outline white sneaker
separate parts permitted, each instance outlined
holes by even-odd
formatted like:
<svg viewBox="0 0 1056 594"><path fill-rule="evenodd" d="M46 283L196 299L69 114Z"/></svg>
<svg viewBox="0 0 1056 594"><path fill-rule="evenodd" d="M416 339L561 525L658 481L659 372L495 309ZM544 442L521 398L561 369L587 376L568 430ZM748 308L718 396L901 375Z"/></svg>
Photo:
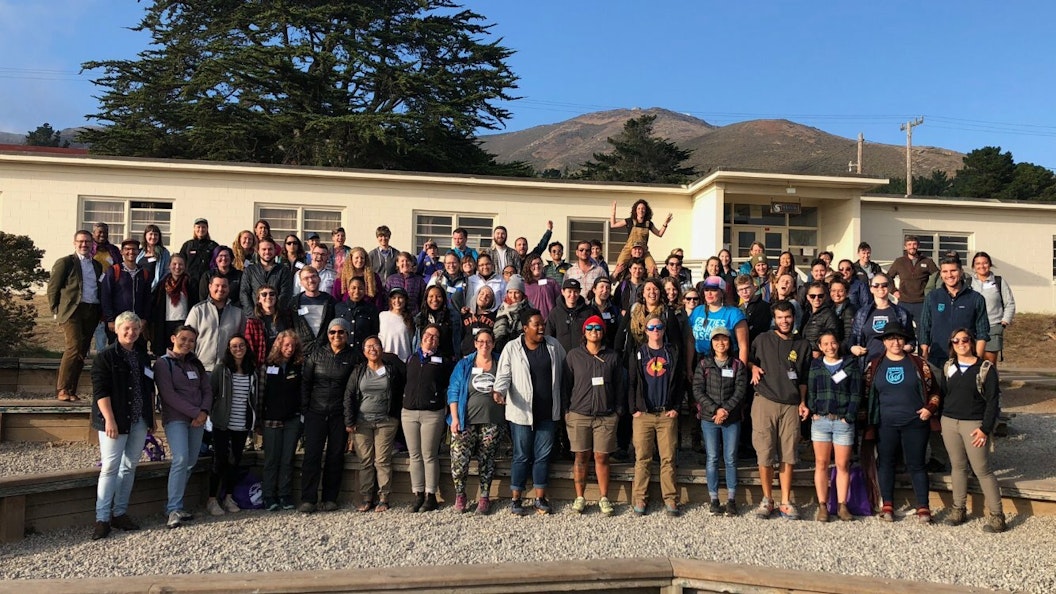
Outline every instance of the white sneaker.
<svg viewBox="0 0 1056 594"><path fill-rule="evenodd" d="M584 497L577 497L574 501L571 507L572 510L577 513L582 513L585 509L586 505L586 501Z"/></svg>
<svg viewBox="0 0 1056 594"><path fill-rule="evenodd" d="M174 511L169 514L166 526L170 529L176 528L181 525L181 516L179 511Z"/></svg>
<svg viewBox="0 0 1056 594"><path fill-rule="evenodd" d="M206 509L209 514L213 516L221 516L225 513L216 499L210 499L207 503Z"/></svg>
<svg viewBox="0 0 1056 594"><path fill-rule="evenodd" d="M242 510L233 499L230 495L225 497L223 504L223 509L227 512L232 513L236 513Z"/></svg>
<svg viewBox="0 0 1056 594"><path fill-rule="evenodd" d="M769 518L774 508L773 500L767 497L763 497L758 507L755 511L755 515L760 518L763 519Z"/></svg>

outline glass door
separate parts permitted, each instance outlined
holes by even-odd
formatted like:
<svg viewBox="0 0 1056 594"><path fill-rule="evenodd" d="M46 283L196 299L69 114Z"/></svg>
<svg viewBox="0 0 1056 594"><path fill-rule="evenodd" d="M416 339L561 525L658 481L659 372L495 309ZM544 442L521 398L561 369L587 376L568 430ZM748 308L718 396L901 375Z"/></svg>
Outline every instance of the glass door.
<svg viewBox="0 0 1056 594"><path fill-rule="evenodd" d="M779 229L768 227L749 227L737 226L734 232L734 238L736 242L735 257L741 261L748 260L751 244L756 241L762 242L766 249L765 253L772 265L776 264L779 254L787 248L787 229L783 228Z"/></svg>

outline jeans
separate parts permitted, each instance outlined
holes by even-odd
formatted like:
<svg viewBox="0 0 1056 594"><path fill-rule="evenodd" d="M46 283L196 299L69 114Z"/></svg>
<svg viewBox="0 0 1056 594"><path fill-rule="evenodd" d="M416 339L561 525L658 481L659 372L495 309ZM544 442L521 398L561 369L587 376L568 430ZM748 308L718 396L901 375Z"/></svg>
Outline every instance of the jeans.
<svg viewBox="0 0 1056 594"><path fill-rule="evenodd" d="M298 417L285 421L283 428L263 428L264 464L262 486L263 495L265 499L273 500L278 497L290 500L292 496L293 476L293 462L302 425Z"/></svg>
<svg viewBox="0 0 1056 594"><path fill-rule="evenodd" d="M727 495L727 500L734 500L737 486L737 456L741 422L736 422L719 425L707 419L701 421L701 428L706 451L706 473L707 487L712 500L718 499L719 492L718 473L718 465L721 439L721 451L725 467Z"/></svg>
<svg viewBox="0 0 1056 594"><path fill-rule="evenodd" d="M530 426L511 423L511 438L513 446L513 457L511 471L511 490L515 492L523 492L529 470L531 471L533 486L537 489L543 489L547 487L550 457L553 447L556 426L553 420L546 419L537 421L534 429Z"/></svg>
<svg viewBox="0 0 1056 594"><path fill-rule="evenodd" d="M878 427L877 458L877 471L882 500L887 503L893 501L894 481L897 448L901 444L906 465L911 478L917 507L929 507L928 486L928 477L925 469L926 451L930 433L929 422L914 420L907 425L901 426L893 426L881 422Z"/></svg>
<svg viewBox="0 0 1056 594"><path fill-rule="evenodd" d="M191 471L194 467L199 457L204 433L204 426L195 428L185 421L171 421L165 424L165 435L171 451L171 463L168 481L168 499L166 507L166 513L184 509L184 495Z"/></svg>
<svg viewBox="0 0 1056 594"><path fill-rule="evenodd" d="M440 468L438 458L440 442L447 428L444 410L434 411L403 409L401 414L403 431L410 459L410 472L412 493L438 493Z"/></svg>
<svg viewBox="0 0 1056 594"><path fill-rule="evenodd" d="M109 522L111 517L124 515L127 510L135 476L135 470L142 455L147 429L146 422L142 418L130 427L129 433L118 435L115 439L108 438L104 432L99 432L101 467L97 488L96 521Z"/></svg>

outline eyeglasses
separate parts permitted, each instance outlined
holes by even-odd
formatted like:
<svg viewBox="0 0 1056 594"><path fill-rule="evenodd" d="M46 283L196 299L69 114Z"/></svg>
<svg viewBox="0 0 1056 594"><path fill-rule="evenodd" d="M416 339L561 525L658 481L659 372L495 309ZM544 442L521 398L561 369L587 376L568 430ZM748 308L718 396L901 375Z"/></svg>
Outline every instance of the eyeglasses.
<svg viewBox="0 0 1056 594"><path fill-rule="evenodd" d="M588 249L577 249L576 252L579 253L585 253L591 251Z"/></svg>
<svg viewBox="0 0 1056 594"><path fill-rule="evenodd" d="M684 301L689 302L699 302L699 297L693 296L686 296L685 298L684 296Z"/></svg>
<svg viewBox="0 0 1056 594"><path fill-rule="evenodd" d="M873 288L886 288L890 287L888 282L884 282L882 283L872 283L871 286Z"/></svg>
<svg viewBox="0 0 1056 594"><path fill-rule="evenodd" d="M228 347L232 350L243 350L247 348L245 344L239 343L235 343L237 344L233 344Z"/></svg>
<svg viewBox="0 0 1056 594"><path fill-rule="evenodd" d="M589 332L594 331L601 331L603 330L603 326L599 324L589 324L585 326L584 325L584 330Z"/></svg>
<svg viewBox="0 0 1056 594"><path fill-rule="evenodd" d="M737 292L751 292L755 290L755 287L751 286L742 286L737 288Z"/></svg>
<svg viewBox="0 0 1056 594"><path fill-rule="evenodd" d="M649 331L660 331L664 330L665 326L664 324L651 324L646 326L646 330Z"/></svg>
<svg viewBox="0 0 1056 594"><path fill-rule="evenodd" d="M323 258L327 257L327 253L313 252L312 254L313 258Z"/></svg>
<svg viewBox="0 0 1056 594"><path fill-rule="evenodd" d="M346 331L342 330L330 330L329 332L328 330L328 335L342 335L346 334Z"/></svg>
<svg viewBox="0 0 1056 594"><path fill-rule="evenodd" d="M295 245L299 242L293 241L287 241L286 240L285 245Z"/></svg>
<svg viewBox="0 0 1056 594"><path fill-rule="evenodd" d="M276 297L276 293L274 292L263 292L258 295L261 297Z"/></svg>
<svg viewBox="0 0 1056 594"><path fill-rule="evenodd" d="M971 339L967 337L962 337L964 338L954 338L949 341L953 344L969 344L971 343Z"/></svg>
<svg viewBox="0 0 1056 594"><path fill-rule="evenodd" d="M824 297L824 295L822 294L808 294L807 297L809 299L820 299Z"/></svg>

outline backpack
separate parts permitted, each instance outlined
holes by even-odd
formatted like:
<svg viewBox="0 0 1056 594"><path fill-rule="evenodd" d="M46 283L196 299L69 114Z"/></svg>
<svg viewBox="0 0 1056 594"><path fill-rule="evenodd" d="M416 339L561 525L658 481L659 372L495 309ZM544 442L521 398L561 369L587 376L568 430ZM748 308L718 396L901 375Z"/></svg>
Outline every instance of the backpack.
<svg viewBox="0 0 1056 594"><path fill-rule="evenodd" d="M984 386L986 377L993 365L990 361L983 359L980 365L980 369L976 378L976 387L979 393L985 398ZM953 359L950 359L943 363L943 374L944 378L950 378L950 370L953 364Z"/></svg>

